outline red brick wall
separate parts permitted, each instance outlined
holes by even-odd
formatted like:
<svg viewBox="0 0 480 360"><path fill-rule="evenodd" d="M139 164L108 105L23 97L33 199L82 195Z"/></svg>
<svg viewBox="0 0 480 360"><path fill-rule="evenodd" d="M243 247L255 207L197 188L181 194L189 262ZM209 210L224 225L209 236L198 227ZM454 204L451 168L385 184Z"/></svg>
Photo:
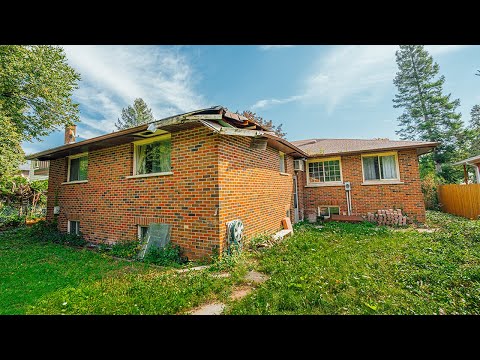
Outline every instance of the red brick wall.
<svg viewBox="0 0 480 360"><path fill-rule="evenodd" d="M192 259L210 255L213 248L219 247L218 224L218 137L209 130L201 127L172 134L172 150L171 161L173 175L125 179L132 174L133 144L127 144L90 152L88 166L88 182L76 184L59 184L66 180L66 158L51 161L47 217L53 219L54 190L58 185L60 210L59 221L59 230L67 231L67 220L79 220L81 231L87 240L112 242L122 239L136 239L138 224L146 225L150 222L164 222L172 225L171 241L181 246L185 250L185 255Z"/></svg>
<svg viewBox="0 0 480 360"><path fill-rule="evenodd" d="M425 210L419 174L418 160L415 149L398 151L398 155L400 175L400 180L403 184L361 185L363 181L362 172L361 155L342 156L341 161L343 181L351 181L352 215L361 215L381 209L400 208L408 215L409 219L421 222L425 222ZM341 213L347 211L346 193L343 185L339 186L305 187L306 179L306 173L300 172L301 186L304 190L305 218L320 205L339 205Z"/></svg>
<svg viewBox="0 0 480 360"><path fill-rule="evenodd" d="M242 220L244 227L244 238L250 238L258 234L267 233L271 234L281 229L281 221L286 215L288 209L293 218L293 158L286 155L286 172L290 175L281 175L279 171L279 151L268 146L265 150L249 148L251 138L232 136L220 136L219 149L220 209L219 230L223 245L226 240L226 222L236 219Z"/></svg>

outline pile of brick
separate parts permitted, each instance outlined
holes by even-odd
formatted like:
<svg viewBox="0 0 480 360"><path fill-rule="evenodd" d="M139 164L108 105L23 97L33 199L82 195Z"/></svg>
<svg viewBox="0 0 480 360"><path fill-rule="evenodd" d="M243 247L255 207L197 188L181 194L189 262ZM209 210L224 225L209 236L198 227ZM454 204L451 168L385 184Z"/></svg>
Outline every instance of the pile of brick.
<svg viewBox="0 0 480 360"><path fill-rule="evenodd" d="M379 210L375 213L370 213L370 211L367 215L367 221L374 222L380 225L392 225L403 226L407 224L407 216L402 214L402 209L389 209L387 210Z"/></svg>

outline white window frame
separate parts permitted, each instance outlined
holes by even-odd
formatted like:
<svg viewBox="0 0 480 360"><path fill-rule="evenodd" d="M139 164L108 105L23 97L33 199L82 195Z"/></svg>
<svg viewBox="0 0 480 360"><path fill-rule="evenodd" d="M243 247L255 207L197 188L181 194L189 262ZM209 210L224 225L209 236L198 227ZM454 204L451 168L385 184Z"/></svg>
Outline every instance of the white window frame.
<svg viewBox="0 0 480 360"><path fill-rule="evenodd" d="M80 235L79 234L80 221L78 220L68 220L67 227L67 231L70 235L71 231L71 222L77 222L78 224L77 223L77 228L76 235Z"/></svg>
<svg viewBox="0 0 480 360"><path fill-rule="evenodd" d="M328 210L328 216L324 216L324 218L330 218L331 216L331 212L330 208L338 208L338 213L340 216L341 212L341 207L338 205L319 205L317 209L317 212L318 216L321 216L321 212L320 209L323 208L327 208Z"/></svg>
<svg viewBox="0 0 480 360"><path fill-rule="evenodd" d="M142 225L137 225L137 230L138 238L139 240L143 239L141 237L141 228L145 228L144 227L148 229L149 226L147 225L148 226Z"/></svg>
<svg viewBox="0 0 480 360"><path fill-rule="evenodd" d="M306 161L306 170L305 168L307 182L307 186L338 186L343 185L342 161L340 156L336 157L332 157L315 159L310 159ZM314 183L310 182L309 169L309 164L311 163L324 162L330 161L334 161L336 160L340 161L339 162L340 172L340 181L326 181L318 183L314 182Z"/></svg>
<svg viewBox="0 0 480 360"><path fill-rule="evenodd" d="M71 160L73 159L80 158L86 156L87 156L88 159L88 152L84 152L79 154L68 156L67 176L67 180L62 184L69 183L81 183L88 182L88 167L87 170L87 179L83 180L80 180L70 181L70 172Z"/></svg>
<svg viewBox="0 0 480 360"><path fill-rule="evenodd" d="M279 168L280 173L286 173L286 160L285 153L279 151Z"/></svg>
<svg viewBox="0 0 480 360"><path fill-rule="evenodd" d="M137 150L138 146L144 145L155 142L168 139L171 141L171 134L162 134L164 135L157 136L142 140L136 141L133 142L134 146L133 159L133 163L132 176L127 176L127 178L136 177L144 177L164 175L170 175L174 173L170 171L168 172L163 172L144 174L137 174L136 171L136 166Z"/></svg>
<svg viewBox="0 0 480 360"><path fill-rule="evenodd" d="M396 151L392 151L388 152L383 152L373 153L361 154L362 177L363 183L364 184L373 184L396 183L400 183L400 174L398 156L398 152ZM396 164L396 168L397 178L393 179L381 179L369 180L365 180L365 176L363 159L367 157L390 156L391 156L394 155Z"/></svg>

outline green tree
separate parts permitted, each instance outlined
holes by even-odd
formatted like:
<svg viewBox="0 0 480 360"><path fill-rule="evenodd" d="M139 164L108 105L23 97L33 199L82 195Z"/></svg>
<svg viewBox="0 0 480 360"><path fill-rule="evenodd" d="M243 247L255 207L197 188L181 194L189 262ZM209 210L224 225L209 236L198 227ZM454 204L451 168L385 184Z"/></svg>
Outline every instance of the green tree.
<svg viewBox="0 0 480 360"><path fill-rule="evenodd" d="M0 111L9 118L15 129L20 136L22 141L40 140L40 138L66 125L71 125L79 121L78 112L78 104L73 103L71 96L74 89L78 88L77 84L81 76L71 67L67 63L66 56L62 48L58 46L38 45L0 45Z"/></svg>
<svg viewBox="0 0 480 360"><path fill-rule="evenodd" d="M2 113L1 106L0 104L0 180L12 177L19 173L19 165L25 162L25 155L23 150L20 145L21 139L21 134L18 133L12 121Z"/></svg>
<svg viewBox="0 0 480 360"><path fill-rule="evenodd" d="M480 105L474 105L471 110L470 114L471 116L467 130L468 154L469 157L473 156L480 155Z"/></svg>
<svg viewBox="0 0 480 360"><path fill-rule="evenodd" d="M431 157L437 173L450 182L457 176L461 177L461 171L456 171L448 164L458 159L462 154L461 141L465 135L461 115L455 111L460 104L460 99L450 100L451 93L446 96L443 92L444 76L438 76L439 66L427 52L422 45L401 45L396 54L396 60L398 68L394 82L398 91L393 100L395 108L403 108L403 114L398 118L400 129L396 132L403 139L429 141L437 141L441 143L434 151Z"/></svg>
<svg viewBox="0 0 480 360"><path fill-rule="evenodd" d="M260 116L253 112L249 110L245 110L239 114L249 119L258 123L263 126L270 131L274 132L276 135L282 138L285 138L286 134L287 133L283 131L282 126L284 124L274 125L272 121L273 120L266 120L264 119ZM237 113L238 115L238 110Z"/></svg>
<svg viewBox="0 0 480 360"><path fill-rule="evenodd" d="M10 176L18 171L18 166L25 161L24 154L20 144L24 141L41 140L40 138L66 125L71 125L78 121L78 105L72 102L71 96L81 76L68 65L63 49L57 46L39 45L0 45L0 178Z"/></svg>
<svg viewBox="0 0 480 360"><path fill-rule="evenodd" d="M152 110L150 109L142 98L136 98L132 107L130 104L128 107L122 109L121 119L118 119L115 125L118 130L126 129L132 127L140 125L144 123L150 122L155 120L152 113Z"/></svg>

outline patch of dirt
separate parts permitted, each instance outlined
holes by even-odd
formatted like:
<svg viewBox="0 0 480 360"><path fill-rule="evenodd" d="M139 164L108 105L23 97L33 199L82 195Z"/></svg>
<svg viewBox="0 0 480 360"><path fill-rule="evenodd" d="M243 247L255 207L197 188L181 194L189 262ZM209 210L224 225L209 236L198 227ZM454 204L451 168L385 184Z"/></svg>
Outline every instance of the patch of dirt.
<svg viewBox="0 0 480 360"><path fill-rule="evenodd" d="M230 296L230 300L234 300L232 301L238 300L246 296L253 291L253 288L249 286L241 286L243 287L236 288L232 293Z"/></svg>

